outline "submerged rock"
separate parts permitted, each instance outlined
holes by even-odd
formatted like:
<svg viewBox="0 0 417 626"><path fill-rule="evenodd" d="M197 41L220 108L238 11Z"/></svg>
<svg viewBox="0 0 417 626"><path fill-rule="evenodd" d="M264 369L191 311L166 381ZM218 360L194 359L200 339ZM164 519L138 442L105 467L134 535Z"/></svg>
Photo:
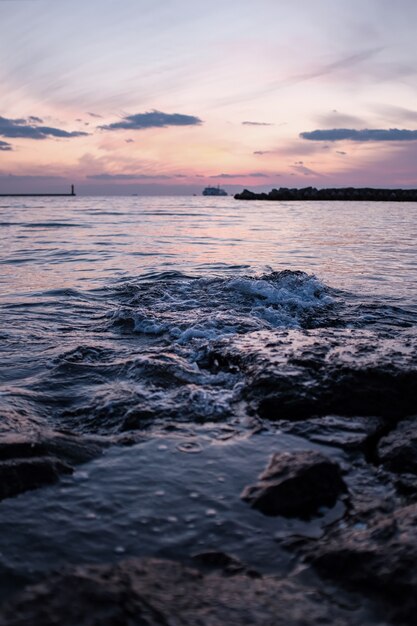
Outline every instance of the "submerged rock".
<svg viewBox="0 0 417 626"><path fill-rule="evenodd" d="M266 515L275 516L280 515L292 517L307 517L317 512L320 507L324 506L329 507L334 505L338 497L348 490L341 476L341 469L337 463L318 452L312 451L298 451L277 453L273 455L267 468L260 476L259 482L245 488L241 497L253 507L259 510Z"/></svg>
<svg viewBox="0 0 417 626"><path fill-rule="evenodd" d="M342 609L343 604L331 599L329 595L294 582L267 577L256 579L240 574L228 577L213 573L207 575L174 562L148 559L133 559L114 565L80 567L52 577L44 583L28 588L0 612L0 626L119 626L223 626L312 626L326 624L334 626L360 626L370 617L368 612L351 606Z"/></svg>
<svg viewBox="0 0 417 626"><path fill-rule="evenodd" d="M73 472L73 465L90 460L101 454L103 447L103 442L95 438L86 438L71 434L52 431L41 431L36 433L25 435L10 433L3 435L0 439L0 500L38 487L56 482L61 474Z"/></svg>
<svg viewBox="0 0 417 626"><path fill-rule="evenodd" d="M0 500L38 487L56 482L62 473L72 473L72 468L55 457L37 457L33 458L24 458L12 459L0 462Z"/></svg>
<svg viewBox="0 0 417 626"><path fill-rule="evenodd" d="M321 575L343 584L348 587L374 597L387 608L386 613L395 624L415 624L415 617L417 610L417 503L377 517L367 523L353 523L350 528L340 528L311 547L308 557Z"/></svg>

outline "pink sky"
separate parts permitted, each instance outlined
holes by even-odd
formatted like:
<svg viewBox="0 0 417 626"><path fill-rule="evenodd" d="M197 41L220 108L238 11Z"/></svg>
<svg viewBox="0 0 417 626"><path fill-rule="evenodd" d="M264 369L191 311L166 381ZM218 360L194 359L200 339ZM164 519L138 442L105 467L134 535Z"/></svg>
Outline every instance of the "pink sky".
<svg viewBox="0 0 417 626"><path fill-rule="evenodd" d="M275 186L417 186L415 167L417 152L416 57L414 26L417 15L417 4L403 0L400 10L387 0L293 1L247 0L193 4L184 0L138 0L73 2L0 0L0 18L3 33L0 43L0 192L65 191L72 182L80 193L199 193L207 185L220 185L232 193L245 187L267 190ZM338 139L340 128L348 131L348 138ZM320 140L307 134L317 130L321 131Z"/></svg>

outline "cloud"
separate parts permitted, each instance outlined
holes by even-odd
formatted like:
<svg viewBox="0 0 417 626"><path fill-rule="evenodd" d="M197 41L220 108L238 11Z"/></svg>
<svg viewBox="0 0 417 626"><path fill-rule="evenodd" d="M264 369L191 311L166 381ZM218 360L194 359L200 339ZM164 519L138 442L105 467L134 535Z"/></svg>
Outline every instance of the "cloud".
<svg viewBox="0 0 417 626"><path fill-rule="evenodd" d="M126 139L125 142L128 143L134 143L134 140L130 138L128 139Z"/></svg>
<svg viewBox="0 0 417 626"><path fill-rule="evenodd" d="M291 166L291 168L297 172L302 174L306 176L322 176L321 174L315 171L304 165L302 161L300 161Z"/></svg>
<svg viewBox="0 0 417 626"><path fill-rule="evenodd" d="M75 131L71 132L52 127L34 125L34 120L41 120L32 116L27 119L10 119L0 116L0 136L11 138L26 138L40 140L49 137L57 137L62 138L86 136L89 133Z"/></svg>
<svg viewBox="0 0 417 626"><path fill-rule="evenodd" d="M321 125L326 126L331 128L340 127L363 127L366 123L364 120L356 116L351 115L342 113L336 110L332 110L329 114L322 115L315 119Z"/></svg>
<svg viewBox="0 0 417 626"><path fill-rule="evenodd" d="M147 174L117 174L99 173L101 174L88 175L86 178L88 179L106 181L118 181L140 180L165 179L171 179L172 176L160 174L161 175Z"/></svg>
<svg viewBox="0 0 417 626"><path fill-rule="evenodd" d="M344 151L336 151L336 154L342 155L343 156L348 154Z"/></svg>
<svg viewBox="0 0 417 626"><path fill-rule="evenodd" d="M267 178L271 175L261 172L254 172L250 173L235 173L231 174L229 173L225 173L214 175L212 175L208 178L221 179L226 179L237 178L248 177L263 178Z"/></svg>
<svg viewBox="0 0 417 626"><path fill-rule="evenodd" d="M28 122L36 124L40 123L39 124L43 123L44 120L36 116L29 116L28 118Z"/></svg>
<svg viewBox="0 0 417 626"><path fill-rule="evenodd" d="M0 142L0 151L12 151L13 149L11 144L7 142L1 141Z"/></svg>
<svg viewBox="0 0 417 626"><path fill-rule="evenodd" d="M390 105L378 105L374 107L376 112L386 118L389 118L391 122L396 123L402 123L406 122L408 123L417 121L417 111L398 106Z"/></svg>
<svg viewBox="0 0 417 626"><path fill-rule="evenodd" d="M243 120L242 125L255 126L272 126L275 124L271 123L264 122L248 121L244 121Z"/></svg>
<svg viewBox="0 0 417 626"><path fill-rule="evenodd" d="M102 116L93 112L87 112L88 115L93 118L98 118L102 119Z"/></svg>
<svg viewBox="0 0 417 626"><path fill-rule="evenodd" d="M340 58L337 60L317 67L303 73L295 74L289 76L272 82L264 88L256 92L252 91L244 92L230 98L220 100L220 104L233 104L233 103L253 100L278 90L284 89L317 79L335 74L340 74L365 62L379 54L384 49L381 47L377 47L368 49Z"/></svg>
<svg viewBox="0 0 417 626"><path fill-rule="evenodd" d="M312 141L329 141L331 142L345 140L349 140L357 142L366 142L371 141L376 142L399 141L412 141L417 140L417 130L397 129L365 129L361 130L338 128L339 129L320 130L316 130L309 132L304 132L300 134L300 138Z"/></svg>
<svg viewBox="0 0 417 626"><path fill-rule="evenodd" d="M202 120L195 116L180 114L177 113L171 114L164 113L160 111L154 110L152 111L125 116L120 122L116 122L108 125L99 126L99 129L106 130L117 130L121 129L136 130L142 130L150 128L164 128L170 126L181 126L198 125L202 124Z"/></svg>

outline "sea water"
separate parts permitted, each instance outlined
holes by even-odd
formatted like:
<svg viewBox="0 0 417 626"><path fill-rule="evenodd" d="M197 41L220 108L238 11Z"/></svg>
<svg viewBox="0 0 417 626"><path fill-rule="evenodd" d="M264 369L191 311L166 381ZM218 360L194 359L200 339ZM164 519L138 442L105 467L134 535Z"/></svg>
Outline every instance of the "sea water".
<svg viewBox="0 0 417 626"><path fill-rule="evenodd" d="M226 197L134 197L0 198L0 381L0 432L33 434L46 428L102 437L109 445L102 457L86 464L56 485L0 502L0 585L3 593L49 569L71 563L108 561L131 555L166 555L185 560L206 549L226 550L267 571L290 568L290 558L277 548L276 538L290 532L319 536L321 526L262 517L239 500L242 488L256 479L273 451L314 447L343 458L342 452L282 431L285 420L326 415L374 415L411 412L403 391L416 371L417 203L316 202L242 202Z"/></svg>

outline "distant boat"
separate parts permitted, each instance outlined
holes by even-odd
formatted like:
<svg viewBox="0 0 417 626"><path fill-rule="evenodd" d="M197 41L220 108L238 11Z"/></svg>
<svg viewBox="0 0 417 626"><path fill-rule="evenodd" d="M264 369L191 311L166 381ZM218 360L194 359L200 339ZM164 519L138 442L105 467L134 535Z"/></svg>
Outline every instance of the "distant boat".
<svg viewBox="0 0 417 626"><path fill-rule="evenodd" d="M226 191L218 186L219 187L207 187L203 190L202 195L207 196L226 196L228 195Z"/></svg>

